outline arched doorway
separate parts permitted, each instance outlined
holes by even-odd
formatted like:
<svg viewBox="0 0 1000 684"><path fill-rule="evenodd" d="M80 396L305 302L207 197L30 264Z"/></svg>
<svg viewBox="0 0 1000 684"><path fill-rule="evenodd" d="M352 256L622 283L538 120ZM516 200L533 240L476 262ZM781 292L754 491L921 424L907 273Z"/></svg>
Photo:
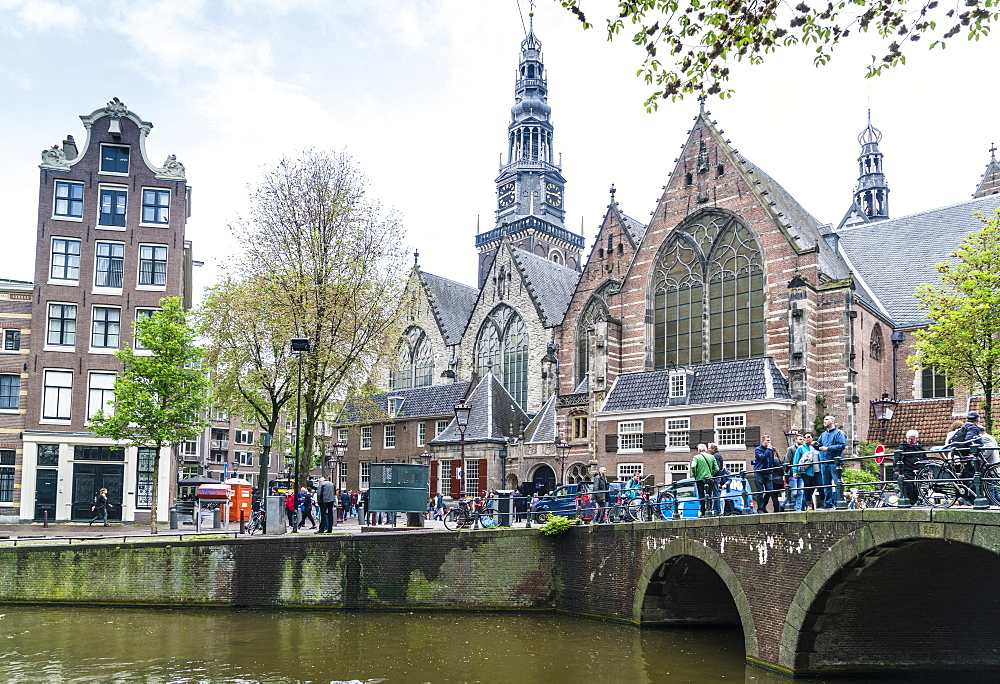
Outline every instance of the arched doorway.
<svg viewBox="0 0 1000 684"><path fill-rule="evenodd" d="M782 653L782 661L792 661L797 674L840 674L940 670L949 672L990 671L1000 664L1000 596L991 588L992 579L1000 573L1000 555L989 549L947 539L910 539L875 546L852 556L834 570L825 583L811 572L804 583L822 587L805 611L791 611L800 618L795 653ZM795 626L790 619L786 625L786 639ZM826 553L829 558L836 558L837 546ZM803 598L801 590L794 600L800 605ZM822 561L813 570L819 571Z"/></svg>
<svg viewBox="0 0 1000 684"><path fill-rule="evenodd" d="M552 468L545 464L540 464L534 471L530 480L534 485L535 494L541 495L549 492L556 486L556 477Z"/></svg>

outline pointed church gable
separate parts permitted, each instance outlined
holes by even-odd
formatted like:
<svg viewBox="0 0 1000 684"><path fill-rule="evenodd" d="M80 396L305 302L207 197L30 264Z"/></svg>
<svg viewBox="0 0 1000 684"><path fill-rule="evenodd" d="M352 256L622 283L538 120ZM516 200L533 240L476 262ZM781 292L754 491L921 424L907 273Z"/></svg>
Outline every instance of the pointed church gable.
<svg viewBox="0 0 1000 684"><path fill-rule="evenodd" d="M524 279L526 286L544 321L547 326L554 326L561 323L580 276L579 272L565 267L545 258L517 248L512 248L511 253Z"/></svg>
<svg viewBox="0 0 1000 684"><path fill-rule="evenodd" d="M520 408L497 377L492 373L487 373L472 391L466 401L471 408L468 424L464 436L464 442L468 444L480 442L494 442L505 443L507 436L516 437L529 421L527 414ZM431 441L431 445L438 445L461 442L462 436L453 420L443 433Z"/></svg>
<svg viewBox="0 0 1000 684"><path fill-rule="evenodd" d="M990 151L991 155L991 159L982 175L981 180L973 196L976 199L985 197L994 194L1000 193L1000 163L996 159L996 146L992 145Z"/></svg>
<svg viewBox="0 0 1000 684"><path fill-rule="evenodd" d="M421 271L420 276L426 290L431 306L446 343L452 345L460 343L479 294L477 289L445 278Z"/></svg>

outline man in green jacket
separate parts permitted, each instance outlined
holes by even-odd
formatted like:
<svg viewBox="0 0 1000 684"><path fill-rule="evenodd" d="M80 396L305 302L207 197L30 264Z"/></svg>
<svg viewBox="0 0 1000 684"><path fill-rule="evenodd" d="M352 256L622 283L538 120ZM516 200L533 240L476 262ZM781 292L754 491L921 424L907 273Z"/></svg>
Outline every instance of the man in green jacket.
<svg viewBox="0 0 1000 684"><path fill-rule="evenodd" d="M710 498L717 496L717 486L714 477L718 472L718 466L715 457L707 452L706 444L699 444L697 448L698 452L692 459L690 467L690 476L695 479L698 492L701 515L714 511Z"/></svg>

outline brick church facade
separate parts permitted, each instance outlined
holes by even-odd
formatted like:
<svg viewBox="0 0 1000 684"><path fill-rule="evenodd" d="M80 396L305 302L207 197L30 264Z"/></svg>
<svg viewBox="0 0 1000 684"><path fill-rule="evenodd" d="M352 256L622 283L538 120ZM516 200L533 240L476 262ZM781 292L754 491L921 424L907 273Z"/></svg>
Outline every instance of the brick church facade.
<svg viewBox="0 0 1000 684"><path fill-rule="evenodd" d="M891 218L878 129L869 122L859 137L859 182L846 214L837 226L816 219L773 178L739 153L702 104L647 224L628 216L615 200L615 189L589 254L583 254L583 237L564 229L564 170L553 162L554 134L540 43L531 29L522 46L506 157L497 180L496 227L476 236L480 275L475 289L423 272L415 262L409 290L414 300L398 356L389 363L374 403L394 410L345 424L351 470L361 472L373 456L357 447L361 429L370 434L393 424L393 453L376 459L430 463L432 487L452 496L532 482L545 487L589 477L600 465L620 479L637 472L659 483L685 477L693 448L700 442L717 442L731 470L747 468L762 435L770 434L776 446L832 414L853 444L879 435L869 406L885 392L900 401L899 414L916 423L924 413L946 418L968 411L970 398L932 369L911 370L906 363L916 330L927 325L912 295L917 283L935 279L934 265L979 223L973 211L993 212L1000 204L1000 166L993 157L972 200L905 217ZM474 409L464 437L450 417L447 404L460 394ZM943 436L948 420L928 433L930 441ZM891 241L908 249L884 250Z"/></svg>

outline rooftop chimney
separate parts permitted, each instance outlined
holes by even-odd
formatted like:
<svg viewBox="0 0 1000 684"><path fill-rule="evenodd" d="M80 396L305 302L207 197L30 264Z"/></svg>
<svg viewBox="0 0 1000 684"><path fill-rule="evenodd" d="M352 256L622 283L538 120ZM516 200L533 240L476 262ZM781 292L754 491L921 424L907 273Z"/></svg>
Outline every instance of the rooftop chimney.
<svg viewBox="0 0 1000 684"><path fill-rule="evenodd" d="M67 135L67 136L62 145L65 156L68 161L76 159L78 155L78 150L73 135Z"/></svg>

